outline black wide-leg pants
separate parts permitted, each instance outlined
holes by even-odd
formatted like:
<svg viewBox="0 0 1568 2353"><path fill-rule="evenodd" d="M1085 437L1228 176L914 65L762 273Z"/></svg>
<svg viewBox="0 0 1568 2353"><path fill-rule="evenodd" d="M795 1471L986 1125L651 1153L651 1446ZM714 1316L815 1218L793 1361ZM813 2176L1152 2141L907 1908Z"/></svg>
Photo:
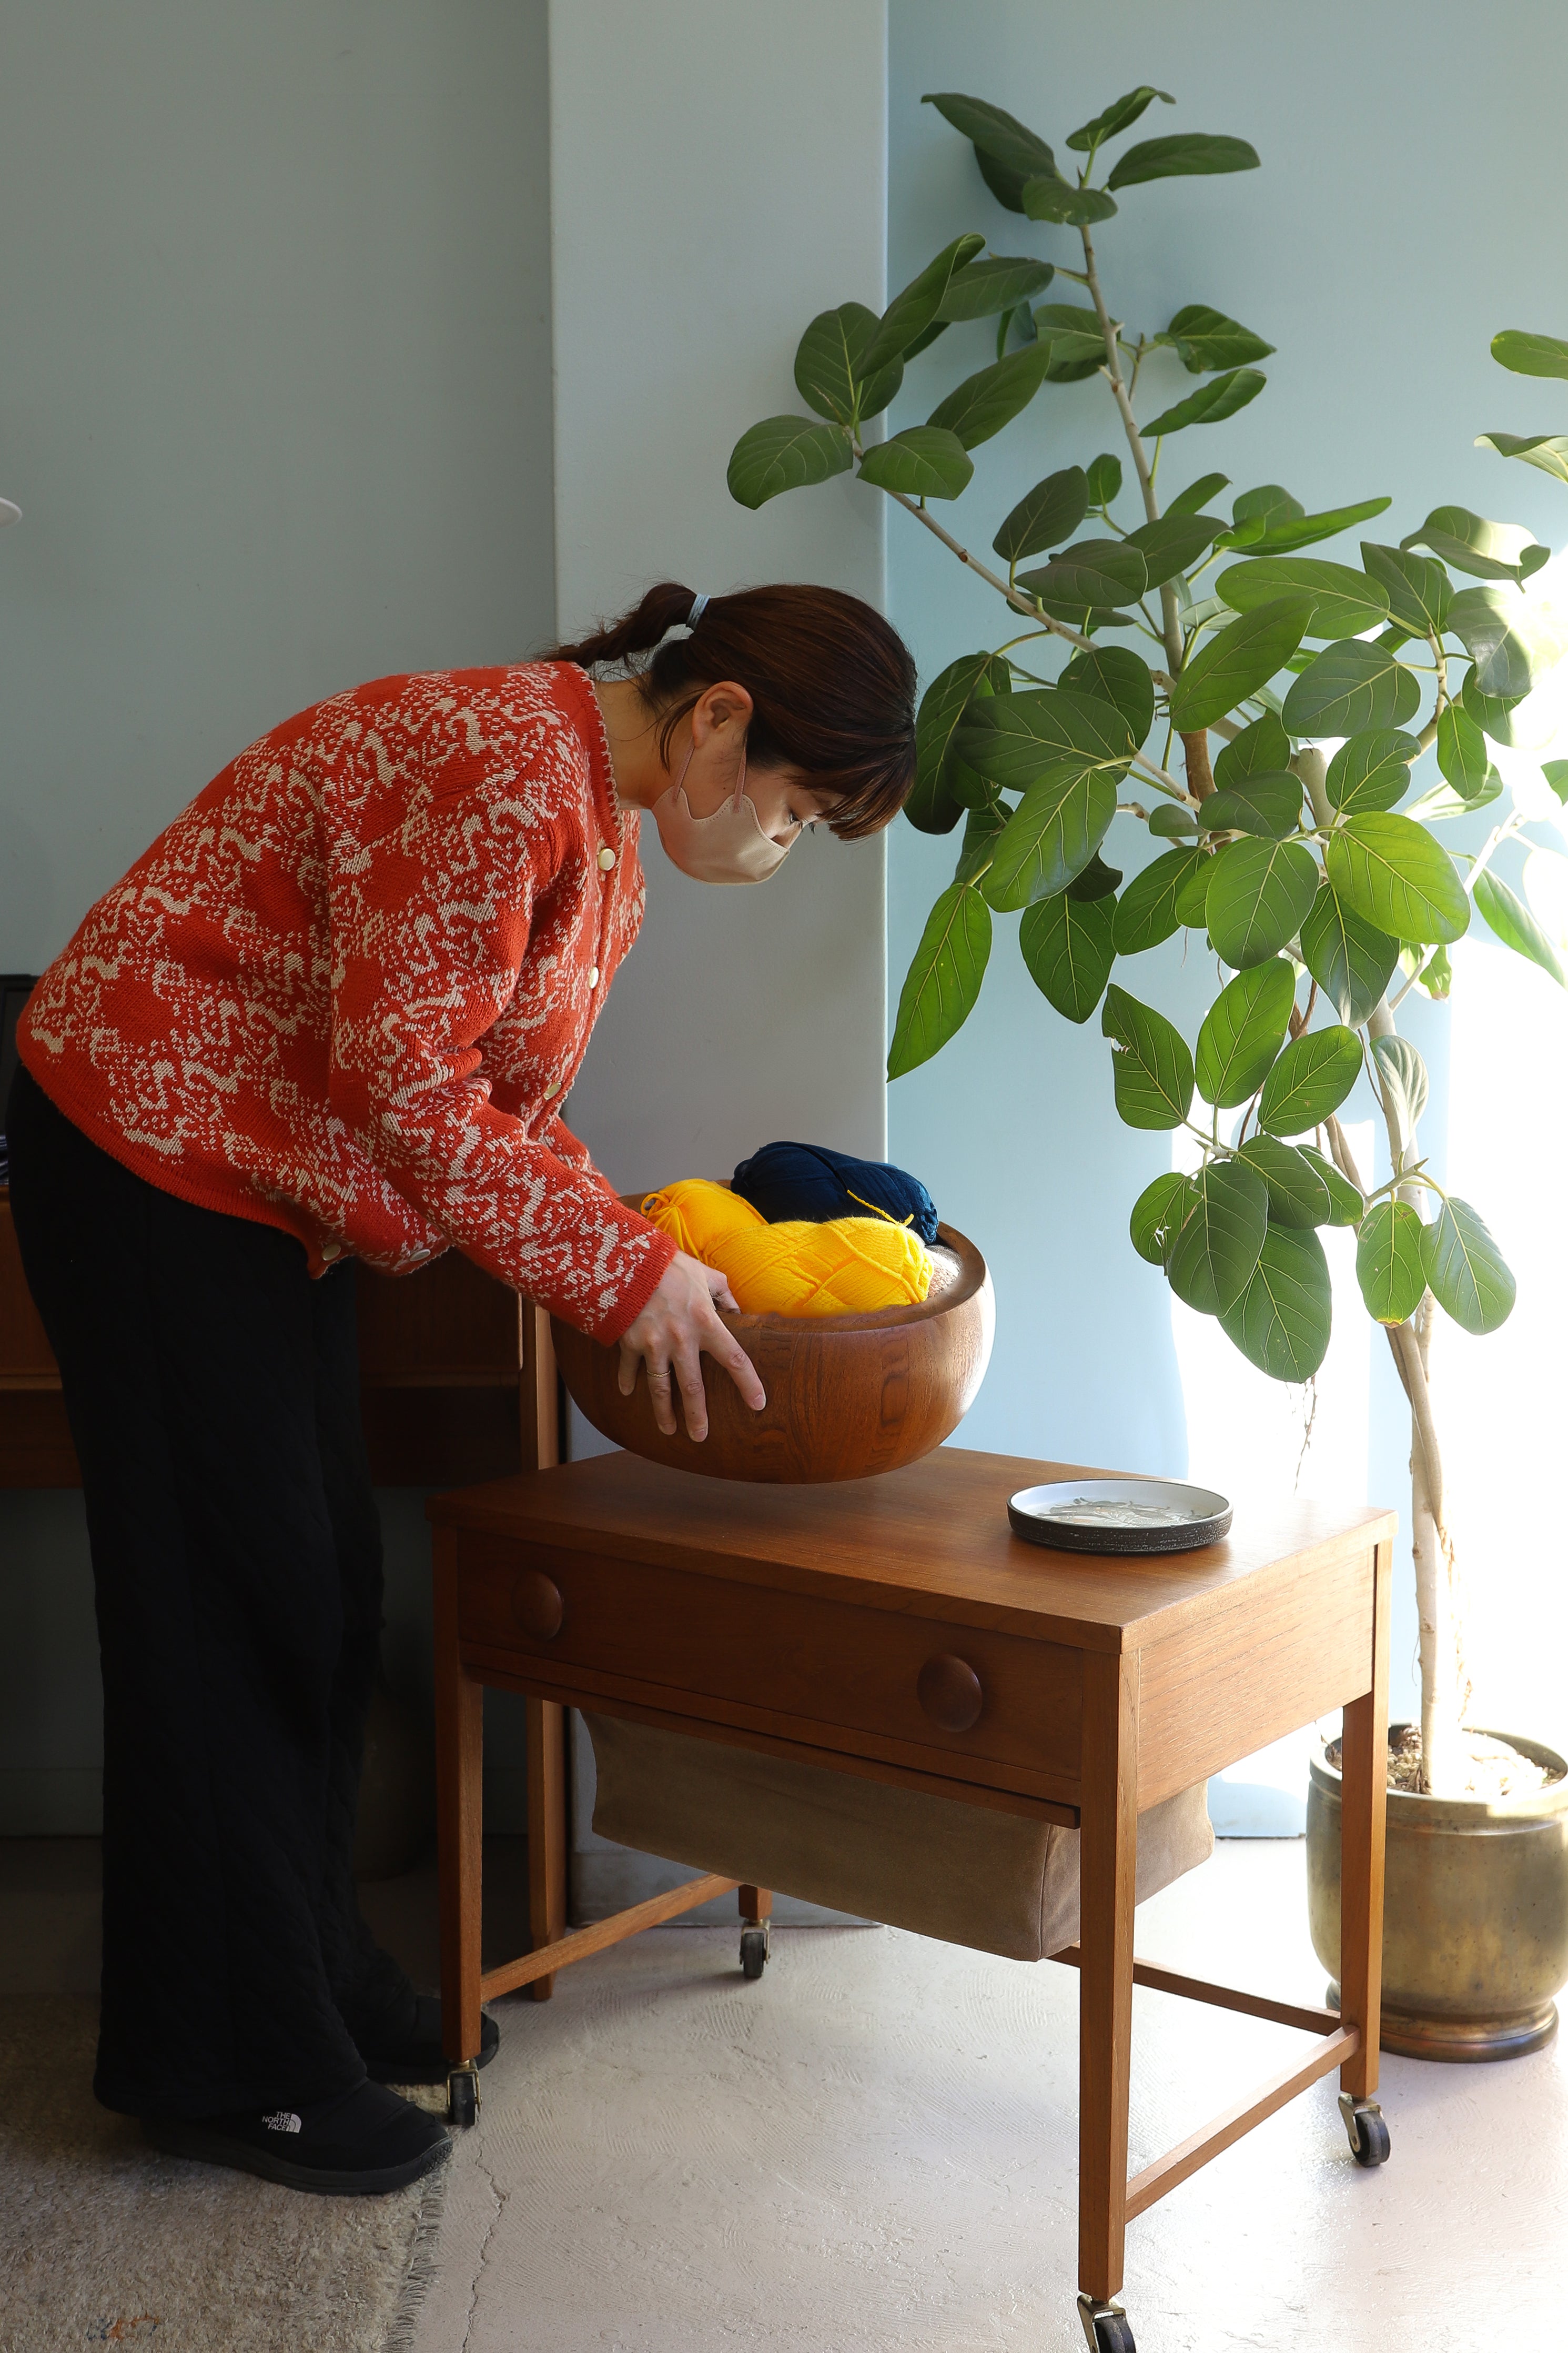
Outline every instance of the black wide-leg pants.
<svg viewBox="0 0 1568 2353"><path fill-rule="evenodd" d="M61 1114L23 1068L6 1109L12 1206L26 1277L58 1358L86 1494L105 1702L102 2019L95 2092L113 2110L193 2117L252 2106L296 2105L351 2087L364 2075L360 2046L390 2048L413 2026L414 1991L360 1918L350 1867L363 1725L377 1659L383 1599L380 1533L359 1413L353 1272L347 1264L312 1281L300 1241L274 1228L193 1207L145 1182L100 1150Z"/></svg>

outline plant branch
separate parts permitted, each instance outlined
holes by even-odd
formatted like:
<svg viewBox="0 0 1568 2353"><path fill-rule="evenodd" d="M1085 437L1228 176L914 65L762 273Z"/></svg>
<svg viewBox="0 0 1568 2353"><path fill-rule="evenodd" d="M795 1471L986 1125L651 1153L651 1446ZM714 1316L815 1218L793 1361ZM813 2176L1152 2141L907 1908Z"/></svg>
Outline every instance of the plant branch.
<svg viewBox="0 0 1568 2353"><path fill-rule="evenodd" d="M1152 473L1121 366L1117 337L1110 321L1100 282L1093 242L1088 224L1079 228L1085 260L1085 278L1104 341L1107 356L1104 373L1117 403L1142 491L1147 520L1159 521L1160 512ZM1173 587L1167 582L1161 589L1163 641L1171 671L1178 672L1182 666L1182 642Z"/></svg>
<svg viewBox="0 0 1568 2353"><path fill-rule="evenodd" d="M1093 641L1041 612L1036 603L976 558L920 504L907 494L889 490L885 493L910 512L963 564L1001 595L1012 608L1030 618L1046 633L1058 636L1084 651L1095 651Z"/></svg>

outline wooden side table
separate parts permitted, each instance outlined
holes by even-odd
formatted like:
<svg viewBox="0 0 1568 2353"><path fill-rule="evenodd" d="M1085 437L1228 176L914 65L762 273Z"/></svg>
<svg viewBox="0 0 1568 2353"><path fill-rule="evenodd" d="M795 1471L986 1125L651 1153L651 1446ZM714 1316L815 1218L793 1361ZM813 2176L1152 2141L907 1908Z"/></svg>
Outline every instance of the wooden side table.
<svg viewBox="0 0 1568 2353"><path fill-rule="evenodd" d="M1126 2223L1308 2085L1337 2067L1352 2152L1363 2165L1382 2162L1389 2143L1376 2104L1391 1514L1291 1502L1249 1517L1221 1545L1173 1556L1093 1557L1035 1547L1011 1535L1005 1503L1017 1488L1079 1474L1069 1467L944 1448L900 1472L832 1487L749 1487L661 1469L621 1453L434 1500L443 1998L455 2116L472 2116L481 2000L524 1987L545 1999L556 1970L737 1884L708 1875L574 1935L567 1933L563 1710L568 1704L1080 1829L1081 1943L1056 1958L1080 1968L1079 2315L1096 2353L1133 2353L1121 2292ZM1274 2000L1137 1963L1132 1944L1137 1813L1334 1708L1344 1708L1342 2013ZM1132 1987L1135 1982L1306 2030L1321 2039L1312 2052L1127 2179ZM525 1694L530 1703L531 1954L485 1973L480 1963L481 1710L485 1684ZM981 1711L961 1730L935 1720L955 1662L979 1681ZM741 1888L753 1939L767 1916L764 1891Z"/></svg>

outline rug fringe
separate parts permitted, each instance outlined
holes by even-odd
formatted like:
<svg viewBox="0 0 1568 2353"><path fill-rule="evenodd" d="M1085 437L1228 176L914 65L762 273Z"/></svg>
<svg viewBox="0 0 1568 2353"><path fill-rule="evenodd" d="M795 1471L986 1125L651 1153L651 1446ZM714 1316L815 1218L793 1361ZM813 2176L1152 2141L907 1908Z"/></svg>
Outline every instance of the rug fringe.
<svg viewBox="0 0 1568 2353"><path fill-rule="evenodd" d="M438 2242L451 2162L450 2158L427 2178L399 2296L384 2341L383 2353L414 2353L421 2311L439 2273Z"/></svg>

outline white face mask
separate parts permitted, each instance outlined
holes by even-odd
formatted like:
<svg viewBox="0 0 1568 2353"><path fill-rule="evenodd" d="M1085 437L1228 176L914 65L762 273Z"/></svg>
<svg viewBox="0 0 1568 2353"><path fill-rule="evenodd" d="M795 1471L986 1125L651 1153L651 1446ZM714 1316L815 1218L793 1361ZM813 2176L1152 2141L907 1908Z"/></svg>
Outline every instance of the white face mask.
<svg viewBox="0 0 1568 2353"><path fill-rule="evenodd" d="M745 790L745 758L743 754L735 793L707 818L698 818L692 813L683 789L693 752L689 749L679 777L650 807L664 850L677 868L694 879L720 885L763 881L777 871L803 828L797 822L784 840L773 839L763 829L754 804Z"/></svg>

